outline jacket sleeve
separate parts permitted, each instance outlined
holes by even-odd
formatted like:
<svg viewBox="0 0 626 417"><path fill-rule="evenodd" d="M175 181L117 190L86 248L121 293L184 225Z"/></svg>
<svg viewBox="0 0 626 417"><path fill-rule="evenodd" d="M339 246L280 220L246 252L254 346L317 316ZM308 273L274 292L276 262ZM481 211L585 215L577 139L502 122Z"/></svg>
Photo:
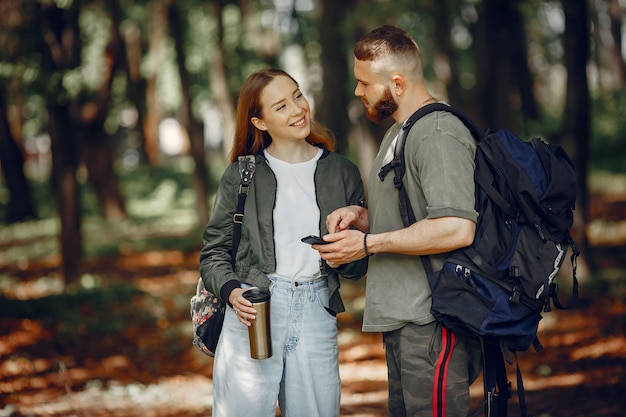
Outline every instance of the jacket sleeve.
<svg viewBox="0 0 626 417"><path fill-rule="evenodd" d="M237 163L229 165L222 177L218 188L212 213L203 234L203 246L200 252L199 267L200 274L207 289L220 297L223 301L228 302L228 296L233 289L240 286L239 278L233 270L231 262L231 251L234 231L233 218L236 210L240 180Z"/></svg>
<svg viewBox="0 0 626 417"><path fill-rule="evenodd" d="M354 205L365 206L365 196L364 187L359 170L354 164L349 163L343 172L346 196L346 205ZM359 260L346 264L340 266L334 269L338 274L347 279L354 280L358 280L367 274L368 262L368 256Z"/></svg>

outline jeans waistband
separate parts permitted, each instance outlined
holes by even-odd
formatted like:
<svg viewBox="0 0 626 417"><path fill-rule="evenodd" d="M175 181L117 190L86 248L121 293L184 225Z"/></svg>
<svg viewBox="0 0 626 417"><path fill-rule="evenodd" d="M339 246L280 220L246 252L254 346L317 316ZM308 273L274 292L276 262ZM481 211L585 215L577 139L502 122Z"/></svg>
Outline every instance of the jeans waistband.
<svg viewBox="0 0 626 417"><path fill-rule="evenodd" d="M321 277L309 279L303 278L295 279L291 279L275 275L271 275L268 277L273 283L273 285L284 287L285 286L289 286L292 290L296 290L315 289L328 287L328 281L327 277Z"/></svg>

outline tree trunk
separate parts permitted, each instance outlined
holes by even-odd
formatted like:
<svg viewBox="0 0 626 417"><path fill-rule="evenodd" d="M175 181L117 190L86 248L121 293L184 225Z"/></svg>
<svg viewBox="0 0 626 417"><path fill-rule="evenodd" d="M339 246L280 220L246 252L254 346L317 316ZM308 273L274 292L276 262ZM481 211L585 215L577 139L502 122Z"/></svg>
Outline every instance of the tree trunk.
<svg viewBox="0 0 626 417"><path fill-rule="evenodd" d="M59 99L57 93L63 91L63 87L58 84L51 87L47 94L49 129L51 139L52 161L52 180L56 192L58 212L61 224L60 243L65 283L70 285L76 283L80 278L83 267L82 234L81 234L79 186L75 176L78 165L78 143L76 129L71 118L68 102ZM42 66L43 71L50 74L60 71L76 68L80 61L80 36L78 24L79 9L77 1L68 9L61 9L53 5L40 5L41 11L39 28L41 36Z"/></svg>
<svg viewBox="0 0 626 417"><path fill-rule="evenodd" d="M235 127L234 101L229 90L224 61L223 44L223 0L212 0L213 8L212 13L216 19L216 32L215 47L212 52L212 57L209 69L209 76L211 88L218 109L222 117L222 128L223 136L222 149L227 158L230 153L233 143Z"/></svg>
<svg viewBox="0 0 626 417"><path fill-rule="evenodd" d="M338 34L341 34L341 26L347 12L351 6L352 1L321 0L321 16L318 23L318 31L320 35L321 53L321 59L323 74L323 83L322 96L317 102L315 107L318 120L333 132L336 138L336 152L345 153L348 146L348 134L349 128L347 90L347 86L349 82L346 54L342 47L345 43Z"/></svg>
<svg viewBox="0 0 626 417"><path fill-rule="evenodd" d="M180 21L179 11L175 0L168 0L167 8L168 14L168 21L171 35L174 39L175 45L177 62L181 84L183 98L180 111L181 125L187 130L190 143L191 151L195 164L193 179L194 188L196 193L196 203L198 224L202 225L206 225L209 219L208 192L209 187L208 174L206 163L206 155L204 145L204 138L203 125L194 118L192 112L192 100L190 95L191 85L189 79L189 75L185 66L185 54L184 47L183 32Z"/></svg>
<svg viewBox="0 0 626 417"><path fill-rule="evenodd" d="M449 0L434 1L432 13L435 22L438 22L434 26L434 36L437 49L433 57L435 69L438 77L444 81L446 89L444 97L435 97L438 99L445 99L454 106L461 109L466 109L468 98L460 84L459 79L459 72L457 66L458 60L456 50L452 43L451 34L451 25L450 18L453 7L458 7L457 2Z"/></svg>
<svg viewBox="0 0 626 417"><path fill-rule="evenodd" d="M24 159L22 151L15 141L10 128L4 98L0 90L0 167L4 175L9 194L9 199L8 210L6 214L6 220L8 223L17 222L36 217L35 211L31 197L29 184L24 173Z"/></svg>
<svg viewBox="0 0 626 417"><path fill-rule="evenodd" d="M622 10L618 0L608 0L608 9L610 21L610 30L613 42L611 52L617 64L618 73L617 76L619 83L619 87L622 88L626 80L626 62L622 55L622 48L623 44L622 37Z"/></svg>
<svg viewBox="0 0 626 417"><path fill-rule="evenodd" d="M141 154L141 160L148 160L146 143L148 135L146 131L147 125L145 122L146 118L146 81L141 74L142 48L141 32L137 25L133 22L126 21L124 33L120 33L121 17L121 11L118 2L120 0L114 0L109 3L111 14L111 20L112 30L115 36L120 39L118 64L126 74L127 85L126 92L127 97L134 106L137 112L137 123L135 127L140 137L140 142L142 145L138 150Z"/></svg>
<svg viewBox="0 0 626 417"><path fill-rule="evenodd" d="M597 66L596 82L602 90L610 92L622 89L626 78L626 63L622 55L622 11L618 0L607 0L605 5L599 6L604 2L595 2L597 3L595 8L590 9L590 17L593 30L592 33L594 45L594 55L592 58Z"/></svg>
<svg viewBox="0 0 626 417"><path fill-rule="evenodd" d="M93 123L80 130L85 133L80 143L81 156L87 170L89 182L93 187L100 203L101 212L104 219L109 222L115 222L123 220L128 217L125 207L125 201L120 189L116 174L113 168L114 162L113 154L109 142L109 137L103 131L102 123Z"/></svg>
<svg viewBox="0 0 626 417"><path fill-rule="evenodd" d="M166 21L165 10L163 6L163 0L150 0L148 7L150 19L149 26L149 49L148 54L150 58L148 65L149 67L146 77L146 86L145 93L146 111L143 128L145 152L151 165L156 166L161 162L158 128L162 118L162 108L160 104L157 92L157 84L158 70L161 64L165 59L165 35Z"/></svg>
<svg viewBox="0 0 626 417"><path fill-rule="evenodd" d="M534 81L528 65L528 58L527 41L524 28L524 22L521 14L517 6L512 6L511 11L509 24L511 25L512 39L511 37L512 48L510 48L509 65L512 75L513 83L517 90L519 97L519 104L513 107L520 108L524 117L528 119L537 119L539 115L537 104L534 94Z"/></svg>
<svg viewBox="0 0 626 417"><path fill-rule="evenodd" d="M80 188L76 178L76 172L78 164L78 145L67 105L53 105L48 107L52 154L52 180L56 191L58 212L61 224L60 242L64 276L66 285L71 285L77 283L81 277L84 265L82 244L80 194Z"/></svg>
<svg viewBox="0 0 626 417"><path fill-rule="evenodd" d="M587 252L588 245L584 226L588 223L588 195L587 178L590 126L590 100L586 68L590 52L590 31L588 6L586 0L563 0L562 4L565 17L565 28L563 41L564 47L564 62L567 72L565 107L563 122L563 136L562 145L575 162L577 183L577 205L575 213L575 221L572 233L582 250L583 254ZM589 258L582 258L582 266L589 262Z"/></svg>
<svg viewBox="0 0 626 417"><path fill-rule="evenodd" d="M81 104L73 119L81 125L80 146L81 156L87 169L89 181L94 188L99 200L103 218L110 222L116 222L127 218L124 201L114 169L114 158L109 136L106 134L104 126L109 107L114 70L118 65L121 41L117 35L117 31L113 30L110 44L105 51L105 70L102 85L97 93L87 101Z"/></svg>
<svg viewBox="0 0 626 417"><path fill-rule="evenodd" d="M522 18L515 2L496 0L484 0L482 4L483 10L479 13L481 17L476 27L475 40L477 75L476 93L475 98L478 104L476 118L479 125L496 130L505 127L513 131L518 131L520 120L514 116L520 109L526 117L536 118L538 114L533 93L533 84L528 64Z"/></svg>

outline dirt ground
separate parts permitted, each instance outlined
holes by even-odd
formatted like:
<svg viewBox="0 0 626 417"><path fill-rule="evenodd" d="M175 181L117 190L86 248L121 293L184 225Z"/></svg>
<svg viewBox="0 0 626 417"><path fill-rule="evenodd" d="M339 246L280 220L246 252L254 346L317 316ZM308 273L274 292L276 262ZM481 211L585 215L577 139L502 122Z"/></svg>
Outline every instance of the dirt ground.
<svg viewBox="0 0 626 417"><path fill-rule="evenodd" d="M140 290L136 295L78 304L47 313L0 314L0 417L60 416L75 417L191 417L211 415L212 360L191 347L188 302L197 281L195 266L197 255L172 252L158 252L92 262L88 265L94 276L114 276L116 281ZM618 296L583 295L576 310L549 312L541 322L540 337L545 349L539 353L530 351L519 354L529 413L539 417L626 416L626 307ZM349 312L340 315L340 369L342 380L341 416L386 416L386 368L380 335L361 333L359 312L363 302L363 283L344 282L342 291ZM10 298L35 298L47 293L59 292L59 281L55 279L55 261L8 272L17 280L1 285L0 293ZM480 379L471 387L472 415L481 415L482 387ZM509 416L519 416L515 391L509 409ZM515 367L510 367L510 379L515 390Z"/></svg>

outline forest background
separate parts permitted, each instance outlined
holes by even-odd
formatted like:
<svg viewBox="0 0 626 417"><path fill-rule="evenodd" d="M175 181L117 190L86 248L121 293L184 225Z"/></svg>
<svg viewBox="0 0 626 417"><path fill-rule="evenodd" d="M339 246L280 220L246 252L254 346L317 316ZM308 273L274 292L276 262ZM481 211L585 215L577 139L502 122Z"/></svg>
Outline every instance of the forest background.
<svg viewBox="0 0 626 417"><path fill-rule="evenodd" d="M427 81L434 97L451 103L473 117L480 127L508 128L525 138L537 136L564 147L575 162L578 184L574 237L582 251L577 270L583 287L582 306L595 333L573 342L599 349L604 383L623 380L626 355L623 260L626 240L626 118L626 34L626 0L369 0L137 0L4 0L0 2L0 288L0 415L19 415L30 407L31 415L82 415L75 403L68 414L31 410L60 396L100 387L129 386L191 371L210 377L210 360L190 350L188 299L193 292L202 230L210 214L213 195L226 162L234 128L234 108L241 83L249 73L269 65L284 68L296 78L315 109L316 118L336 133L338 151L358 163L365 180L386 124L374 125L364 117L362 104L353 96L352 47L360 36L382 23L396 24L412 34L423 52ZM342 322L344 347L371 341L358 332L364 282L343 285L351 307ZM377 343L362 357L382 359ZM210 401L200 400L200 410L210 409ZM376 397L374 408L384 407L383 397ZM616 405L604 388L601 397ZM590 320L592 310L601 326ZM544 366L538 376L550 374Z"/></svg>

